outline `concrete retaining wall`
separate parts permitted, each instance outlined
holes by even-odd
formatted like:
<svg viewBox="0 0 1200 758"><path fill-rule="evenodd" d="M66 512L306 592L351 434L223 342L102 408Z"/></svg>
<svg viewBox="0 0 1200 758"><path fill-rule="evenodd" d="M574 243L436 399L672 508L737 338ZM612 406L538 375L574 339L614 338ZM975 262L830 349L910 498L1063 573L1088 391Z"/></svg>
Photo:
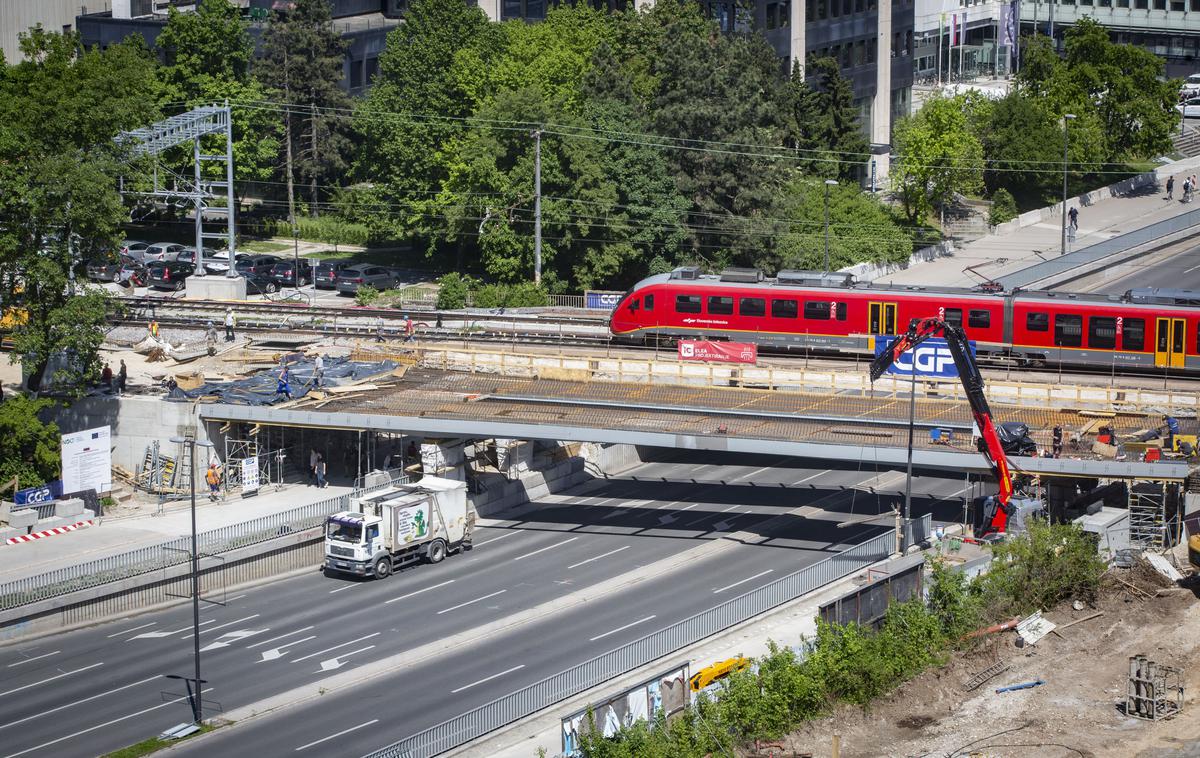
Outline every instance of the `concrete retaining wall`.
<svg viewBox="0 0 1200 758"><path fill-rule="evenodd" d="M158 440L162 453L173 456L179 453L179 446L170 442L170 438L193 430L202 441L207 439L205 427L199 420L197 407L194 403L168 402L158 397L126 396L92 396L81 399L68 408L60 408L49 418L59 426L61 433L70 433L107 425L111 427L112 457L113 463L133 472L143 461L146 449L154 440Z"/></svg>

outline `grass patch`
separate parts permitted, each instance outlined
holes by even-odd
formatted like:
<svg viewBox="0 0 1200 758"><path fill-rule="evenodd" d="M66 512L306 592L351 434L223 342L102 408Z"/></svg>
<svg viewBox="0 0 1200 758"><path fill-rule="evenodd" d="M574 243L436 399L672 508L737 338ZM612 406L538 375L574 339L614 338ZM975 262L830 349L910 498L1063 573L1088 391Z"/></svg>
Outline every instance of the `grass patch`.
<svg viewBox="0 0 1200 758"><path fill-rule="evenodd" d="M245 243L239 246L240 250L257 253L276 253L285 251L293 248L293 244L263 240L253 240Z"/></svg>
<svg viewBox="0 0 1200 758"><path fill-rule="evenodd" d="M164 740L154 737L112 752L104 754L101 758L137 758L151 754L171 746L188 740L196 736L210 732L218 727L204 723L199 731L182 739L176 740Z"/></svg>

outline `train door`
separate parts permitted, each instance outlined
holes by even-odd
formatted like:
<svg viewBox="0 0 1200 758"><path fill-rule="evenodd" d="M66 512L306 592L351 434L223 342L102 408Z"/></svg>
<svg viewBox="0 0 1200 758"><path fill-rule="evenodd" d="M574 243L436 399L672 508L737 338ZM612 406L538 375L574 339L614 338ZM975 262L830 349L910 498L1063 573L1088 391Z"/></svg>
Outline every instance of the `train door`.
<svg viewBox="0 0 1200 758"><path fill-rule="evenodd" d="M1185 320L1180 318L1161 318L1156 318L1156 332L1155 365L1159 367L1183 367L1185 354L1186 324Z"/></svg>
<svg viewBox="0 0 1200 758"><path fill-rule="evenodd" d="M896 335L896 323L897 303L870 302L869 307L869 333L876 335Z"/></svg>

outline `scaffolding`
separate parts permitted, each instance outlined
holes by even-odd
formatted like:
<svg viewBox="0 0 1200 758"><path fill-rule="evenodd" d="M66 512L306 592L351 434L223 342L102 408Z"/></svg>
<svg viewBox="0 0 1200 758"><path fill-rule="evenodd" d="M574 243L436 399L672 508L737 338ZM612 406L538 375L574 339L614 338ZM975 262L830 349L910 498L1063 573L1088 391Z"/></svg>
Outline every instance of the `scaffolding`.
<svg viewBox="0 0 1200 758"><path fill-rule="evenodd" d="M1163 665L1150 660L1144 655L1130 656L1125 715L1152 721L1170 718L1182 710L1184 699L1183 671L1175 667Z"/></svg>
<svg viewBox="0 0 1200 758"><path fill-rule="evenodd" d="M123 132L115 138L118 144L127 147L133 157L149 157L154 159L153 188L148 192L126 190L122 177L121 188L122 194L190 201L195 207L195 276L204 276L204 239L225 240L231 257L226 277L237 277L232 258L235 247L235 203L233 189L233 150L231 109L227 102L223 105L202 106L139 129ZM192 142L194 177L190 180L160 165L158 159L161 154L187 142ZM201 151L201 139L207 135L222 133L226 137L224 154L206 154ZM226 230L220 234L204 232L203 222L206 214L224 215ZM224 180L204 178L203 166L219 163L223 168ZM175 179L169 187L160 183L160 171ZM210 205L209 201L223 199L224 205ZM214 194L214 189L224 190Z"/></svg>
<svg viewBox="0 0 1200 758"><path fill-rule="evenodd" d="M1130 517L1130 547L1154 550L1168 549L1177 544L1181 536L1182 511L1179 507L1179 485L1170 481L1132 481L1128 491L1128 506Z"/></svg>

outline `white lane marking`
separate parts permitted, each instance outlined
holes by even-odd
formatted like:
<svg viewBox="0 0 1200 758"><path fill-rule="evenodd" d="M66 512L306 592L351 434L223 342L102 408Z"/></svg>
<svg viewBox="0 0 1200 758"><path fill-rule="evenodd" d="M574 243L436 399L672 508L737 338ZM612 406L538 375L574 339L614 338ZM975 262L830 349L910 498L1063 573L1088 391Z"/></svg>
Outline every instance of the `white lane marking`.
<svg viewBox="0 0 1200 758"><path fill-rule="evenodd" d="M743 584L773 572L773 569L769 569L739 581L714 590L712 594L717 594L724 591Z"/></svg>
<svg viewBox="0 0 1200 758"><path fill-rule="evenodd" d="M321 661L320 669L317 673L338 669L346 663L344 659L356 654L368 651L376 647L375 645L370 645L360 649L343 654Z"/></svg>
<svg viewBox="0 0 1200 758"><path fill-rule="evenodd" d="M110 639L130 632L135 631L155 625L159 622L153 621L146 624L144 624L128 629L123 630L106 636Z"/></svg>
<svg viewBox="0 0 1200 758"><path fill-rule="evenodd" d="M1183 271L1184 274L1189 273L1198 269L1200 269L1200 265L1197 265Z"/></svg>
<svg viewBox="0 0 1200 758"><path fill-rule="evenodd" d="M8 668L19 666L24 664L61 653L60 649L55 651L26 659L14 663L8 664Z"/></svg>
<svg viewBox="0 0 1200 758"><path fill-rule="evenodd" d="M296 663L313 658L338 649L378 636L381 632L376 632L371 634L322 650L294 660L293 662Z"/></svg>
<svg viewBox="0 0 1200 758"><path fill-rule="evenodd" d="M222 624L217 626L199 630L199 634L203 634L212 631L234 625L257 618L260 614L254 614L244 618ZM189 639L193 637L194 633L189 633L181 639Z"/></svg>
<svg viewBox="0 0 1200 758"><path fill-rule="evenodd" d="M357 587L365 586L368 583L364 582L348 582L343 586L329 591L329 594L334 594L339 592Z"/></svg>
<svg viewBox="0 0 1200 758"><path fill-rule="evenodd" d="M507 590L501 590L463 603L438 611L437 616L466 606L507 592Z"/></svg>
<svg viewBox="0 0 1200 758"><path fill-rule="evenodd" d="M720 512L724 513L735 509L743 506L745 504L736 504L720 511Z"/></svg>
<svg viewBox="0 0 1200 758"><path fill-rule="evenodd" d="M626 514L630 512L630 509L622 509L624 508L612 511L608 514L600 518L600 520L605 520L618 517Z"/></svg>
<svg viewBox="0 0 1200 758"><path fill-rule="evenodd" d="M605 553L568 566L568 570L590 563L623 551L632 547L628 545Z"/></svg>
<svg viewBox="0 0 1200 758"><path fill-rule="evenodd" d="M473 543L473 547L480 547L519 533L520 533L519 529L513 531L509 531L499 536L477 543Z"/></svg>
<svg viewBox="0 0 1200 758"><path fill-rule="evenodd" d="M316 635L311 635L306 637L263 651L260 662L264 662L277 659L286 654L283 651L285 648L311 640L316 639Z"/></svg>
<svg viewBox="0 0 1200 758"><path fill-rule="evenodd" d="M595 641L611 635L620 632L637 625L651 620L657 617L655 615L651 615L604 633L596 636L589 639L589 641Z"/></svg>
<svg viewBox="0 0 1200 758"><path fill-rule="evenodd" d="M68 676L79 673L104 665L104 662L98 662L79 669L69 671L41 680L9 690L0 693L0 697L18 692Z"/></svg>
<svg viewBox="0 0 1200 758"><path fill-rule="evenodd" d="M161 638L188 631L192 629L191 625L177 630L148 632L129 638L129 641L140 639L154 639ZM201 622L198 626L202 627L215 622L217 619L211 619Z"/></svg>
<svg viewBox="0 0 1200 758"><path fill-rule="evenodd" d="M513 559L515 561L519 561L537 554L560 547L571 542L576 541L579 537L574 537L551 545L547 547L518 556Z"/></svg>
<svg viewBox="0 0 1200 758"><path fill-rule="evenodd" d="M3 758L13 758L35 752L64 741L141 715L177 703L188 700L188 696L185 695L151 707L72 733L34 747L15 753L10 754ZM211 692L213 688L202 689L201 694Z"/></svg>
<svg viewBox="0 0 1200 758"><path fill-rule="evenodd" d="M257 647L297 634L313 629L314 627L310 625L303 628L292 631L254 644L248 645L246 649L251 649Z"/></svg>
<svg viewBox="0 0 1200 758"><path fill-rule="evenodd" d="M318 740L309 743L296 748L295 751L301 751L314 746L336 738L357 730L370 726L378 722L380 719L374 719L364 723L327 736Z"/></svg>
<svg viewBox="0 0 1200 758"><path fill-rule="evenodd" d="M451 694L455 694L478 685L495 679L505 675L519 670L525 667L525 663L506 670L455 689L451 691Z"/></svg>
<svg viewBox="0 0 1200 758"><path fill-rule="evenodd" d="M270 628L266 628L258 630L237 630L223 634L217 640L202 648L201 652L210 651L227 647L241 640L251 636L267 632Z"/></svg>
<svg viewBox="0 0 1200 758"><path fill-rule="evenodd" d="M228 599L224 602L227 604L243 598L247 595L242 594L236 596Z"/></svg>
<svg viewBox="0 0 1200 758"><path fill-rule="evenodd" d="M833 470L825 470L815 474L814 474L798 481L788 486L795 486L809 481L829 473Z"/></svg>
<svg viewBox="0 0 1200 758"><path fill-rule="evenodd" d="M456 580L447 580L447 581L434 585L428 586L419 590L394 598L384 601L384 604L388 604L412 597L447 585L452 583Z"/></svg>
<svg viewBox="0 0 1200 758"><path fill-rule="evenodd" d="M33 715L14 721L0 724L0 730L13 726L62 710L136 686L161 679L161 676L153 676L145 679L104 692L49 709L40 711Z"/></svg>

